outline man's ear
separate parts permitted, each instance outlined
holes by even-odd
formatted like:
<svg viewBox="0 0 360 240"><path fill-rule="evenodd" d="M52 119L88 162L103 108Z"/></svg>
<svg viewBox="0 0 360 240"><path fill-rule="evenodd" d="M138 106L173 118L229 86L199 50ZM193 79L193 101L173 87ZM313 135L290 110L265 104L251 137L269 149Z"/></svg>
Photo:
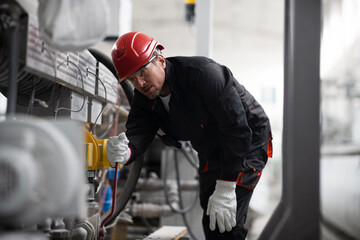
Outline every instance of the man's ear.
<svg viewBox="0 0 360 240"><path fill-rule="evenodd" d="M165 59L163 55L158 55L158 61L160 65L161 68L165 69L166 65L166 63Z"/></svg>

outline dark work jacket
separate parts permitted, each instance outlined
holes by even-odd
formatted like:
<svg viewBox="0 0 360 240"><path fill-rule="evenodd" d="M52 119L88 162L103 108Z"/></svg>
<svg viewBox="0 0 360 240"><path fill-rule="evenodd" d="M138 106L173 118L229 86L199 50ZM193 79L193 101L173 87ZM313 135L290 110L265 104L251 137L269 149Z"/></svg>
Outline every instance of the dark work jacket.
<svg viewBox="0 0 360 240"><path fill-rule="evenodd" d="M270 126L269 120L260 104L253 97L233 76L229 69L205 57L171 57L166 59L165 81L169 82L171 89L171 95L169 104L170 112L166 111L159 96L152 101L136 90L126 125L127 129L126 133L132 153L129 163L133 161L147 149L159 129L176 141L190 141L193 147L199 153L200 166L204 166L205 161L210 164L215 163L219 167L220 179L236 181L239 173L246 168L245 159L248 152L269 142Z"/></svg>

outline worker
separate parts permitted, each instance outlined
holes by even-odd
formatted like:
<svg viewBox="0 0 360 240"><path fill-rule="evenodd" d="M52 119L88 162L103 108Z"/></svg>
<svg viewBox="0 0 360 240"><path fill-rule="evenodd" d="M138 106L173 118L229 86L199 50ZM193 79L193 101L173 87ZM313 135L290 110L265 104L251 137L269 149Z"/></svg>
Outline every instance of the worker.
<svg viewBox="0 0 360 240"><path fill-rule="evenodd" d="M137 159L148 147L160 129L163 134L161 138L165 144L180 147L179 141L190 141L193 147L197 151L200 162L199 173L200 195L200 204L204 211L202 222L206 239L245 239L247 232L245 224L250 199L268 158L272 154L271 131L269 120L262 107L254 98L234 77L229 69L206 57L164 57L161 52L164 48L160 43L151 37L140 32L129 32L119 37L112 48L111 56L120 82L126 80L131 82L134 87L134 95L126 125L126 133L109 138L107 145L107 154L112 166L118 163L127 165Z"/></svg>

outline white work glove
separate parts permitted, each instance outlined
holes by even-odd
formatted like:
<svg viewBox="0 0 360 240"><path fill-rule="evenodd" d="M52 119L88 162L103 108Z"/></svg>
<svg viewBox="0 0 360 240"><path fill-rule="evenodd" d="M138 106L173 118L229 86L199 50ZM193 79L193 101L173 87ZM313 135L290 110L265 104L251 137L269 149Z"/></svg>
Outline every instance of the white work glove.
<svg viewBox="0 0 360 240"><path fill-rule="evenodd" d="M235 189L236 189L236 182L217 180L214 193L210 197L208 203L207 210L206 214L210 216L210 224L209 226L212 231L214 231L216 226L216 222L217 222L219 230L222 234L225 230L230 232L232 228L236 226L236 213L237 205Z"/></svg>
<svg viewBox="0 0 360 240"><path fill-rule="evenodd" d="M129 159L131 155L131 151L129 147L128 146L129 141L126 136L124 132L123 132L117 136L110 137L107 142L106 149L108 159L112 167L116 167L116 163L125 164Z"/></svg>

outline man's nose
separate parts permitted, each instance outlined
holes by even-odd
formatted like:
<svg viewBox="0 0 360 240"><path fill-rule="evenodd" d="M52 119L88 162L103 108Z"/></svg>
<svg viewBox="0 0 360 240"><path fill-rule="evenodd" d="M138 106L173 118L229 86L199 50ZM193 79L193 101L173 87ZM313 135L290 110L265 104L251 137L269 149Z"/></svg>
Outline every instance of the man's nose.
<svg viewBox="0 0 360 240"><path fill-rule="evenodd" d="M146 82L144 78L140 77L137 77L136 81L138 85L138 86L143 87Z"/></svg>
<svg viewBox="0 0 360 240"><path fill-rule="evenodd" d="M143 87L145 83L145 82L144 78L140 77L135 77L134 86L137 87Z"/></svg>

